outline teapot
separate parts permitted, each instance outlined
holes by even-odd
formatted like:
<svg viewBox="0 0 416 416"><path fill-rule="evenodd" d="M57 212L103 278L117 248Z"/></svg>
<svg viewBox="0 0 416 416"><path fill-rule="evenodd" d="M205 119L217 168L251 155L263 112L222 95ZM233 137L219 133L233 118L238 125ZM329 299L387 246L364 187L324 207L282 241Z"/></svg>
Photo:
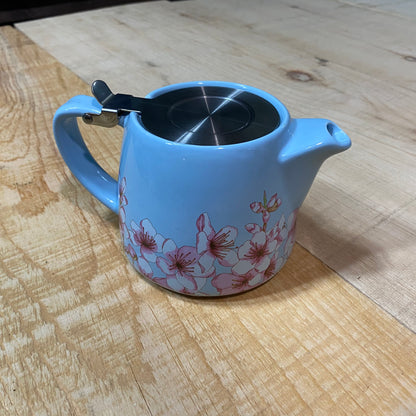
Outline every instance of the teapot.
<svg viewBox="0 0 416 416"><path fill-rule="evenodd" d="M286 262L294 245L297 214L322 163L330 156L348 149L352 143L347 134L332 121L314 118L292 119L287 109L277 98L262 90L238 83L213 81L196 81L165 86L152 92L143 98L125 94L114 94L102 80L92 84L93 97L81 95L72 98L58 109L54 117L53 126L56 143L65 162L78 180L90 193L118 215L122 247L127 258L140 275L158 285L175 292L195 296L221 296L241 293L261 285L276 275ZM124 129L118 179L113 178L99 166L88 150L78 128L78 118L89 124L107 127L121 125Z"/></svg>

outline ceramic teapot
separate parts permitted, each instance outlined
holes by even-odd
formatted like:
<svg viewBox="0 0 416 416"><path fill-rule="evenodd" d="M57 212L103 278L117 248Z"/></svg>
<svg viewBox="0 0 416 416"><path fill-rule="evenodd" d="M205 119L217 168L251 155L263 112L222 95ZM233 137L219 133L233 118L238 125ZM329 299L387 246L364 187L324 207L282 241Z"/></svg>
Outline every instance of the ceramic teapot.
<svg viewBox="0 0 416 416"><path fill-rule="evenodd" d="M333 122L325 119L291 119L285 106L275 97L264 91L237 83L210 81L201 81L170 85L154 91L144 98L123 94L113 94L103 81L95 81L92 87L94 97L76 95L56 111L53 125L56 142L62 157L78 180L97 198L118 215L122 245L127 258L140 274L158 285L176 292L198 296L218 296L240 293L257 287L276 275L288 259L294 244L297 213L323 161L330 156L347 149L351 144L349 137ZM78 128L77 117L88 123L109 127L120 124L124 129L118 180L113 179L97 163L88 150Z"/></svg>

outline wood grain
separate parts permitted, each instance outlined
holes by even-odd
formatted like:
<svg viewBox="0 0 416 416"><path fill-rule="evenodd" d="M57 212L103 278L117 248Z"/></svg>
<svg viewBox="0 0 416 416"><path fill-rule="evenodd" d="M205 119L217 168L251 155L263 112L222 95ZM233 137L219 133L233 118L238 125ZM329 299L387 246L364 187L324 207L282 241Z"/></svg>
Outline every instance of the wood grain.
<svg viewBox="0 0 416 416"><path fill-rule="evenodd" d="M264 89L279 97L288 107L294 117L325 117L335 121L350 134L354 145L350 150L325 162L300 213L297 241L412 330L416 331L416 295L415 280L416 220L415 210L416 180L415 102L416 80L416 21L413 14L390 13L383 9L394 2L364 1L360 3L326 0L288 2L236 0L213 0L208 3L202 1L162 2L124 6L24 23L18 27L88 83L97 78L106 79L114 90L141 95L166 84L197 79L214 79L238 81ZM416 2L410 2L405 10L416 10Z"/></svg>
<svg viewBox="0 0 416 416"><path fill-rule="evenodd" d="M148 283L131 268L121 253L116 216L98 202L74 180L55 149L50 121L57 106L75 93L86 93L88 86L20 32L10 27L1 27L0 32L0 58L2 126L0 134L0 415L154 415L414 415L416 411L416 335L401 325L304 249L298 245L281 273L262 287L239 296L209 300L194 299L173 294ZM118 131L94 128L87 131L91 152L113 175L117 171L120 137Z"/></svg>
<svg viewBox="0 0 416 416"><path fill-rule="evenodd" d="M413 0L338 0L344 3L362 8L369 9L373 11L378 11L383 13L387 13L391 15L397 15L401 17L407 17L412 19L416 18L416 8Z"/></svg>

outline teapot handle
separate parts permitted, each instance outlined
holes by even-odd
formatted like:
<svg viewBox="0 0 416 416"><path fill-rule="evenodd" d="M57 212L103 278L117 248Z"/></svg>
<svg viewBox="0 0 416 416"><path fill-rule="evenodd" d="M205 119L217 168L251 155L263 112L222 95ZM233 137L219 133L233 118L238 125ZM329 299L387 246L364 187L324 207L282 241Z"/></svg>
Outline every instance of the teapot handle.
<svg viewBox="0 0 416 416"><path fill-rule="evenodd" d="M100 114L102 107L95 98L87 96L80 95L72 98L58 109L55 114L53 122L53 128L56 144L64 160L74 175L88 191L110 209L117 214L119 209L118 196L118 182L100 167L89 151L80 133L77 122L77 118L81 117L85 114Z"/></svg>

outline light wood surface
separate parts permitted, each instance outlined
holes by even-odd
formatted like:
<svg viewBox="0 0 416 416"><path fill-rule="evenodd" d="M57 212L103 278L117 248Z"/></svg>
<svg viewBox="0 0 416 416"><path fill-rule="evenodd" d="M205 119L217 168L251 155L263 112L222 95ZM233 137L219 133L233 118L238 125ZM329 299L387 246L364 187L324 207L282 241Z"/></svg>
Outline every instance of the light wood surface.
<svg viewBox="0 0 416 416"><path fill-rule="evenodd" d="M344 3L367 9L374 10L390 14L397 15L401 17L409 17L413 19L416 18L416 8L413 0L339 0Z"/></svg>
<svg viewBox="0 0 416 416"><path fill-rule="evenodd" d="M325 117L333 120L351 135L353 146L350 150L325 162L300 213L297 239L299 243L412 330L416 331L416 165L415 161L416 147L416 33L415 2L365 1L300 0L293 2L234 0L210 0L212 1L156 2L105 9L20 24L19 28L88 83L98 78L106 79L114 90L140 95L167 84L198 79L214 79L238 81L267 90L281 99L294 117Z"/></svg>
<svg viewBox="0 0 416 416"><path fill-rule="evenodd" d="M18 31L10 27L1 27L0 32L0 58L2 126L0 142L0 415L7 415L274 415L414 415L416 411L416 336L298 244L281 274L256 290L230 298L203 300L176 295L148 283L130 267L121 250L116 217L79 185L65 166L54 144L51 123L55 109L75 93L87 93L89 86ZM114 176L117 172L120 139L116 130L87 128L89 146L99 162Z"/></svg>

